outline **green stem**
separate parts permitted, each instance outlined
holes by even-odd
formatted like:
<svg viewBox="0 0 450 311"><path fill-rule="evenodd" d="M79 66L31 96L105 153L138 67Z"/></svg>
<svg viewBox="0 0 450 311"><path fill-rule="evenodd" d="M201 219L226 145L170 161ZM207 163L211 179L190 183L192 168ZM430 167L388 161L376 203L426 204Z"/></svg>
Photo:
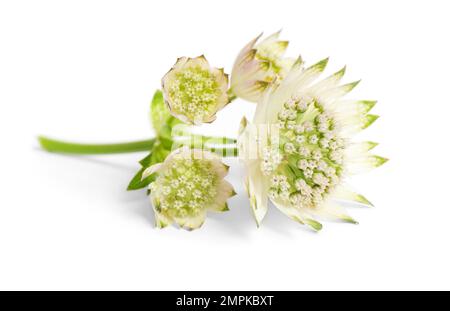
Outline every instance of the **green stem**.
<svg viewBox="0 0 450 311"><path fill-rule="evenodd" d="M40 136L38 139L41 147L47 151L52 152L60 153L81 154L103 154L124 153L144 151L150 151L153 146L155 139L150 139L146 140L122 143L108 144L85 144L68 142L51 139L46 137Z"/></svg>
<svg viewBox="0 0 450 311"><path fill-rule="evenodd" d="M130 142L110 144L85 144L61 141L41 136L38 139L40 144L43 149L49 152L75 154L104 154L125 153L145 151L150 151L152 148L156 140L155 138L145 140ZM180 145L187 145L194 149L195 147L214 152L220 155L230 157L237 157L238 152L235 139L218 137L208 137L199 135L197 140L191 140L191 137L185 141L181 140ZM196 142L200 142L199 146ZM209 144L215 144L212 146Z"/></svg>

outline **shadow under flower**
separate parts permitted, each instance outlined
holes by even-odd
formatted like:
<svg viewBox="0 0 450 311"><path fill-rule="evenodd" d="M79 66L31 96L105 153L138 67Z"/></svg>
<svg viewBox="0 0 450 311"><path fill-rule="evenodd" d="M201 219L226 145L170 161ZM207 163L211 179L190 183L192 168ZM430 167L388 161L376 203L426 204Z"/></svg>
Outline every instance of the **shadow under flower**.
<svg viewBox="0 0 450 311"><path fill-rule="evenodd" d="M97 184L102 186L95 188L98 196L112 198L118 201L121 211L134 216L156 230L154 213L145 189L133 191L125 191L128 182L139 168L137 161L143 156L117 155L103 155L99 158L95 156L60 154L50 154L55 157L64 158L70 161L77 161L86 162L86 176L94 175L96 180L106 180ZM257 227L250 209L248 198L242 184L242 168L238 166L231 169L228 180L234 185L238 194L229 199L229 211L222 213L209 212L204 225L198 231L210 233L209 227L214 226L225 232L230 236L241 238L247 237L254 232L261 230L269 230L285 236L292 236L300 230L313 234L317 233L291 220L270 204L268 213L260 228ZM72 174L68 170L67 162L61 163L52 158L52 165L63 166L66 174L60 174L61 170L56 168L55 177L70 185L75 185L67 180ZM93 185L89 184L86 189L91 190ZM36 148L37 152L44 153L42 149ZM46 174L50 173L50 169L45 167ZM74 169L80 169L77 164ZM133 161L137 165L130 165ZM78 189L83 191L83 186ZM115 169L112 173L110 168ZM45 153L47 158L49 153Z"/></svg>

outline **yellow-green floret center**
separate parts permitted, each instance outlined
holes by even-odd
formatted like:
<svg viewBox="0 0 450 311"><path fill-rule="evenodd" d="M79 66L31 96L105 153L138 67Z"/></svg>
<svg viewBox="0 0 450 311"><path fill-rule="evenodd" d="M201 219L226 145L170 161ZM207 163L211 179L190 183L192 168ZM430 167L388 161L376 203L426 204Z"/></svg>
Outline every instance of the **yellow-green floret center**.
<svg viewBox="0 0 450 311"><path fill-rule="evenodd" d="M213 173L212 162L202 159L174 159L169 167L159 173L158 177L151 186L151 190L155 200L155 207L158 212L165 213L169 216L182 218L188 216L195 216L214 202L214 199L217 193L217 187L219 180L218 176Z"/></svg>
<svg viewBox="0 0 450 311"><path fill-rule="evenodd" d="M331 114L325 111L324 107L316 100L308 98L289 99L278 114L277 124L280 130L280 142L278 150L267 148L264 153L262 167L265 174L270 176L270 195L272 199L288 200L295 206L312 208L320 204L329 193L339 184L343 171L343 151L345 147L345 140L339 137L336 130L336 122Z"/></svg>
<svg viewBox="0 0 450 311"><path fill-rule="evenodd" d="M191 120L201 119L214 113L216 109L218 101L222 91L215 77L210 71L199 66L195 66L182 69L182 70L175 73L173 79L168 87L168 93L173 106L172 109L177 113L184 115Z"/></svg>

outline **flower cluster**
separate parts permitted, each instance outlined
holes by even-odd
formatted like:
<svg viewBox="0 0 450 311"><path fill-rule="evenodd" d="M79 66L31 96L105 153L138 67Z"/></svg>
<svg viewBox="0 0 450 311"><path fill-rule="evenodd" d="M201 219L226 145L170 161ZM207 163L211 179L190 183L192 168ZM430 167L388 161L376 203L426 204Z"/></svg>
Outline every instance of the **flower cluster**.
<svg viewBox="0 0 450 311"><path fill-rule="evenodd" d="M216 112L229 103L227 92L228 88L228 77L223 71L223 69L211 68L206 58L203 55L196 58L189 58L183 57L179 58L174 66L162 79L162 84L165 100L170 108L172 114L181 120L188 123L197 124L214 121Z"/></svg>
<svg viewBox="0 0 450 311"><path fill-rule="evenodd" d="M269 86L280 82L287 74L294 63L293 59L283 57L289 41L279 40L279 31L258 42L260 35L247 44L236 58L231 75L231 84L228 90L228 76L223 70L211 67L203 55L195 58L182 57L177 60L175 64L162 80L162 85L165 101L173 115L184 122L192 124L210 123L216 119L216 113L232 100L237 97L254 102L258 101Z"/></svg>
<svg viewBox="0 0 450 311"><path fill-rule="evenodd" d="M162 79L165 99L173 115L187 122L197 124L214 120L216 112L236 97L258 103L252 124L246 123L239 139L239 153L247 167L248 175L246 183L252 207L258 226L265 216L269 200L292 219L318 230L322 227L315 217L332 217L351 222L355 222L336 202L336 198L369 204L365 198L344 186L345 177L384 164L387 159L368 153L377 144L370 142L356 143L351 140L353 134L370 126L378 117L369 113L376 101L355 101L343 99L360 81L340 85L346 67L323 80L317 80L329 62L327 58L305 69L303 61L300 57L296 61L283 57L289 41L279 40L279 31L258 43L261 35L252 40L242 49L234 63L229 90L227 76L220 70L211 68L204 57L194 59L180 58L172 70ZM169 210L171 219L178 219L190 214L203 204L192 199L202 191L183 191L167 184L169 179L178 187L179 179L171 180L171 174L151 185L153 197L159 212ZM212 189L202 187L206 191L201 200L213 200L215 195L213 179L208 181ZM205 171L191 170L189 174L208 176ZM249 156L248 151L254 149L256 144L256 157ZM251 130L252 126L259 126L258 130ZM187 178L184 174L181 179Z"/></svg>
<svg viewBox="0 0 450 311"><path fill-rule="evenodd" d="M322 229L319 218L330 218L356 223L341 206L341 200L371 205L365 197L351 190L346 184L347 177L382 165L387 159L370 153L377 144L373 142L354 142L353 136L371 125L379 116L369 113L377 102L368 100L351 100L343 98L360 82L341 83L346 67L323 79L319 79L329 60L324 59L306 68L301 57L295 60L284 56L289 41L280 40L277 32L260 41L261 35L253 39L240 51L233 65L230 81L224 70L212 67L203 55L195 58L181 57L162 79L162 90L156 91L151 104L151 117L155 138L129 143L94 145L61 142L42 137L39 142L47 151L71 153L111 153L137 151L150 151L140 162L141 167L128 185L128 191L148 187L157 227L162 228L174 223L183 228L191 230L198 228L203 224L208 211L228 211L227 200L235 194L232 186L224 179L229 169L221 160L221 156L239 156L245 164L246 174L245 184L253 214L259 227L266 214L270 202L293 220L317 230ZM238 139L200 135L192 131L192 126L215 121L217 112L237 97L257 104L252 121L242 120Z"/></svg>
<svg viewBox="0 0 450 311"><path fill-rule="evenodd" d="M372 101L346 101L341 98L352 90L359 82L340 85L339 82L344 74L344 69L323 80L315 82L327 64L327 59L306 69L302 68L300 60L295 64L284 81L278 86L270 89L264 98L258 105L253 124L260 125L272 124L276 129L279 138L275 143L270 138L270 126L261 127L267 131L250 131L251 124L247 125L241 136L241 155L248 167L254 167L248 172L247 186L253 211L258 224L263 220L267 210L267 197L282 211L298 222L307 224L318 230L322 225L313 217L331 217L350 222L355 222L345 211L336 204L335 199L345 199L367 204L368 200L346 188L343 183L345 176L367 169L382 165L387 159L368 153L376 144L371 142L355 143L350 140L353 134L368 127L377 119L376 115L367 114L376 103ZM254 141L262 144L258 157L253 159L244 154L250 149L246 145Z"/></svg>
<svg viewBox="0 0 450 311"><path fill-rule="evenodd" d="M223 179L228 171L228 167L222 163L217 155L204 151L183 147L172 152L163 163L149 167L143 174L144 178L153 174L157 175L155 181L150 184L151 199L156 216L156 223L158 227L162 228L174 222L185 229L196 229L203 224L208 210L220 212L228 210L226 200L235 194L231 185Z"/></svg>
<svg viewBox="0 0 450 311"><path fill-rule="evenodd" d="M275 172L265 170L263 161L263 171L265 175L272 175L269 194L272 199L289 199L292 203L310 207L320 203L332 187L338 184L343 170L343 152L346 142L333 131L336 126L335 121L316 100L308 98L294 98L288 100L278 114L278 125L281 130L279 136L283 137L282 150L283 154L288 155L288 162L278 164ZM292 174L286 175L282 173L290 170Z"/></svg>

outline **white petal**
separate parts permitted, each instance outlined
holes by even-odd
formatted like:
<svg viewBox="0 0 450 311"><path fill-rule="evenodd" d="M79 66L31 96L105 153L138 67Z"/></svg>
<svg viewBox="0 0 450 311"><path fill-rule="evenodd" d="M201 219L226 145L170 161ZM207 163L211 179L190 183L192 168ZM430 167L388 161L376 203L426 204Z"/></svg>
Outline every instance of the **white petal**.
<svg viewBox="0 0 450 311"><path fill-rule="evenodd" d="M235 194L235 192L232 185L228 182L224 180L221 180L220 184L218 186L218 192L214 201L207 209L209 210L216 211L224 211L228 210L226 200Z"/></svg>
<svg viewBox="0 0 450 311"><path fill-rule="evenodd" d="M322 91L320 94L319 98L323 101L335 101L349 93L352 90L359 84L360 80L354 82L342 85Z"/></svg>
<svg viewBox="0 0 450 311"><path fill-rule="evenodd" d="M282 106L281 104L277 104L274 102L273 93L276 88L274 84L271 84L264 93L261 99L256 108L254 116L253 121L254 125L263 124L271 123L278 113Z"/></svg>
<svg viewBox="0 0 450 311"><path fill-rule="evenodd" d="M162 165L162 163L157 163L159 164L155 164L145 169L143 173L142 174L142 180L146 178L156 172L161 169Z"/></svg>
<svg viewBox="0 0 450 311"><path fill-rule="evenodd" d="M288 89L292 89L297 90L305 89L314 81L319 77L326 67L328 62L328 58L326 58L309 67L305 69L294 66L285 79L286 83Z"/></svg>
<svg viewBox="0 0 450 311"><path fill-rule="evenodd" d="M368 155L368 151L372 150L374 148L378 145L378 143L370 141L364 141L366 142L362 142L352 143L347 146L345 150L345 153L349 155L359 155L361 156Z"/></svg>
<svg viewBox="0 0 450 311"><path fill-rule="evenodd" d="M340 186L339 186L332 192L331 197L336 198L334 199L349 201L354 202L368 206L373 206L373 204L362 195L352 190L347 186L343 185L342 185Z"/></svg>
<svg viewBox="0 0 450 311"><path fill-rule="evenodd" d="M343 67L342 69L330 76L318 82L311 86L308 90L309 91L315 94L318 94L329 89L335 88L344 75L345 73L346 67Z"/></svg>
<svg viewBox="0 0 450 311"><path fill-rule="evenodd" d="M361 114L356 111L349 111L345 112L341 111L335 111L335 119L338 123L338 125L343 136L351 136L367 128L372 124L378 119L378 115L366 114Z"/></svg>
<svg viewBox="0 0 450 311"><path fill-rule="evenodd" d="M173 223L173 220L158 212L154 209L155 220L155 224L157 228L161 228L161 229Z"/></svg>
<svg viewBox="0 0 450 311"><path fill-rule="evenodd" d="M205 221L206 215L206 210L201 210L196 216L192 217L178 218L174 218L175 222L183 228L188 230L192 230L197 229L201 227Z"/></svg>
<svg viewBox="0 0 450 311"><path fill-rule="evenodd" d="M262 33L261 33L247 44L244 47L240 52L237 57L233 68L233 71L239 66L241 65L243 61L245 61L248 54L253 48L258 40L262 35Z"/></svg>
<svg viewBox="0 0 450 311"><path fill-rule="evenodd" d="M311 218L309 214L306 209L302 208L295 207L289 204L285 204L276 200L273 200L274 205L283 213L293 220L298 222L301 224L305 224L307 225L316 231L318 231L322 229L322 224L319 222Z"/></svg>
<svg viewBox="0 0 450 311"><path fill-rule="evenodd" d="M248 172L246 186L249 195L250 203L256 222L258 226L260 225L267 212L268 206L268 182L266 177L262 174L260 169L259 162L255 160L247 166Z"/></svg>
<svg viewBox="0 0 450 311"><path fill-rule="evenodd" d="M313 215L321 217L325 219L337 220L341 220L343 221L352 223L357 224L357 223L352 217L347 214L344 208L343 208L337 204L328 200L318 207L310 210Z"/></svg>
<svg viewBox="0 0 450 311"><path fill-rule="evenodd" d="M361 156L347 156L345 160L345 165L346 173L353 175L358 174L365 173L373 169L382 165L389 160L386 158L375 155L368 154Z"/></svg>
<svg viewBox="0 0 450 311"><path fill-rule="evenodd" d="M305 69L303 69L300 62L294 65L286 77L275 90L274 89L269 99L270 103L267 108L268 112L265 114L269 117L268 122L274 122L278 112L284 102L296 95L306 91L311 82L313 82L323 71L327 65L328 59L325 59Z"/></svg>
<svg viewBox="0 0 450 311"><path fill-rule="evenodd" d="M260 45L273 43L273 42L277 41L281 32L281 30L278 31L268 36L258 44Z"/></svg>

